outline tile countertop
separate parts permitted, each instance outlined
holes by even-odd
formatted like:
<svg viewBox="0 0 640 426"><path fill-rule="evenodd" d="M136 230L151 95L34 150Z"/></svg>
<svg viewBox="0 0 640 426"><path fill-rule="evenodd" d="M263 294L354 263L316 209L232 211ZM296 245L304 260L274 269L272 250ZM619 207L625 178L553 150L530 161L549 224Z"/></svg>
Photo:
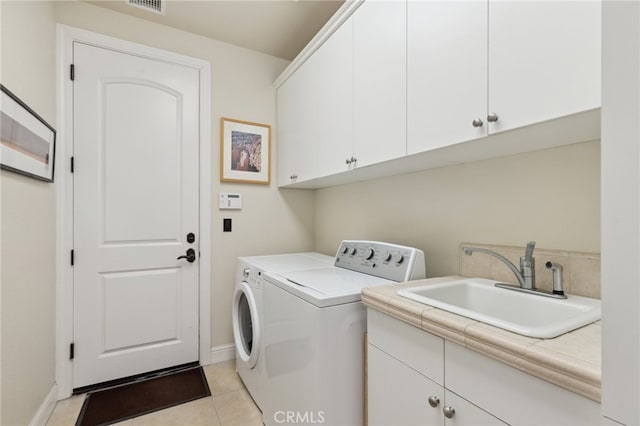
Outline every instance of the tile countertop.
<svg viewBox="0 0 640 426"><path fill-rule="evenodd" d="M520 370L600 403L601 393L601 326L599 321L552 339L544 339L532 338L520 335L402 297L396 294L399 289L445 282L463 278L459 276L444 277L412 281L404 283L363 289L362 302L367 306L433 334L454 342Z"/></svg>

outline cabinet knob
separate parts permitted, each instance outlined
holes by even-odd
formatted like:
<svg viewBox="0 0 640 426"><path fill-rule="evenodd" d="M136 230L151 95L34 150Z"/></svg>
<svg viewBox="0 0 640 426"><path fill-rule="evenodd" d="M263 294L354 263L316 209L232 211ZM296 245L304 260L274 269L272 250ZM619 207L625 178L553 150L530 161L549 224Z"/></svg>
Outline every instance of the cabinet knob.
<svg viewBox="0 0 640 426"><path fill-rule="evenodd" d="M445 417L450 419L454 417L455 413L455 409L453 407L449 406L445 406L443 409L443 414L444 412Z"/></svg>
<svg viewBox="0 0 640 426"><path fill-rule="evenodd" d="M429 405L434 408L438 406L440 402L439 398L436 396L429 396L428 399Z"/></svg>
<svg viewBox="0 0 640 426"><path fill-rule="evenodd" d="M472 122L473 127L478 128L483 126L483 121L479 118L475 118Z"/></svg>
<svg viewBox="0 0 640 426"><path fill-rule="evenodd" d="M345 164L347 165L350 165L352 161L350 158L348 158L345 160Z"/></svg>
<svg viewBox="0 0 640 426"><path fill-rule="evenodd" d="M489 113L487 117L487 121L492 123L497 122L499 118L497 114L493 113Z"/></svg>

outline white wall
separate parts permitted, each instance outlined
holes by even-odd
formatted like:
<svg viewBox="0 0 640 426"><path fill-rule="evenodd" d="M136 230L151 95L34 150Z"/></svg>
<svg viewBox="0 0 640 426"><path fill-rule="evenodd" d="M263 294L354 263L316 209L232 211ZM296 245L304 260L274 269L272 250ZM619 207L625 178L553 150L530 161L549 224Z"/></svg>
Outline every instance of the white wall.
<svg viewBox="0 0 640 426"><path fill-rule="evenodd" d="M273 182L270 186L259 185L219 183L219 121L222 116L263 123L272 124L273 146L277 154L275 92L272 82L288 64L287 61L111 11L106 9L80 2L55 2L56 20L61 23L131 41L207 60L211 63L212 111L212 132L213 220L212 285L212 346L217 346L232 343L231 306L237 256L308 250L312 249L314 193L307 191L279 192ZM241 192L243 196L243 207L242 211L226 212L216 209L219 191ZM222 233L222 220L225 216L233 219L233 232Z"/></svg>
<svg viewBox="0 0 640 426"><path fill-rule="evenodd" d="M55 224L54 185L2 170L0 174L1 202L1 241L2 359L1 363L2 409L0 423L4 425L23 425L29 423L54 384L55 378L55 263ZM55 126L55 36L54 7L52 2L27 2L1 1L0 5L1 13L1 42L2 60L0 81L9 89L51 124Z"/></svg>
<svg viewBox="0 0 640 426"><path fill-rule="evenodd" d="M506 157L486 160L319 190L316 196L316 250L332 254L341 239L377 239L421 248L426 254L428 277L459 273L458 245L463 242L512 245L524 247L527 241L535 240L541 248L594 252L600 252L600 142L595 141Z"/></svg>

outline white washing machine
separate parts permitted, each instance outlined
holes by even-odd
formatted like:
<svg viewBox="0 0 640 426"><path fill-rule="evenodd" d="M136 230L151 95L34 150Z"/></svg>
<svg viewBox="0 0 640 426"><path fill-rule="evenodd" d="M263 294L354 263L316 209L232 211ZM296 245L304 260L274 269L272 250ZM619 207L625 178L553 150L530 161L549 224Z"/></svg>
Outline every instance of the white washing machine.
<svg viewBox="0 0 640 426"><path fill-rule="evenodd" d="M264 273L268 271L277 272L306 269L325 268L332 265L334 260L332 257L316 253L296 253L279 255L244 257L239 257L236 278L236 284L233 298L232 315L233 328L236 351L236 368L244 384L259 408L263 406L266 375L264 366L263 345L264 338L262 293Z"/></svg>
<svg viewBox="0 0 640 426"><path fill-rule="evenodd" d="M363 287L383 285L425 277L425 259L422 250L387 243L364 241L342 241L332 266L328 268L265 274L263 290L264 324L265 333L263 342L266 379L265 397L262 407L264 425L284 424L362 425L363 421L363 372L364 340L366 329L366 310L360 299Z"/></svg>

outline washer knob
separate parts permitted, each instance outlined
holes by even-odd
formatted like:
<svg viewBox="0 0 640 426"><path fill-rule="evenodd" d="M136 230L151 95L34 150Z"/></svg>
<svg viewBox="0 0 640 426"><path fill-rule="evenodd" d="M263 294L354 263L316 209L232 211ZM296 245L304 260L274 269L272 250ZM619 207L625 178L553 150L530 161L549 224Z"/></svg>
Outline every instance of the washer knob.
<svg viewBox="0 0 640 426"><path fill-rule="evenodd" d="M342 254L347 254L349 250L349 248L345 245L342 250Z"/></svg>
<svg viewBox="0 0 640 426"><path fill-rule="evenodd" d="M385 254L383 256L383 260L386 262L390 261L392 258L392 254L389 252L385 252Z"/></svg>
<svg viewBox="0 0 640 426"><path fill-rule="evenodd" d="M367 251L366 260L369 260L373 258L375 253L374 249L370 248Z"/></svg>
<svg viewBox="0 0 640 426"><path fill-rule="evenodd" d="M404 260L404 256L401 254L399 254L395 259L395 263L398 265L402 264Z"/></svg>
<svg viewBox="0 0 640 426"><path fill-rule="evenodd" d="M350 253L351 255L355 255L357 253L357 249L356 248L352 248Z"/></svg>

